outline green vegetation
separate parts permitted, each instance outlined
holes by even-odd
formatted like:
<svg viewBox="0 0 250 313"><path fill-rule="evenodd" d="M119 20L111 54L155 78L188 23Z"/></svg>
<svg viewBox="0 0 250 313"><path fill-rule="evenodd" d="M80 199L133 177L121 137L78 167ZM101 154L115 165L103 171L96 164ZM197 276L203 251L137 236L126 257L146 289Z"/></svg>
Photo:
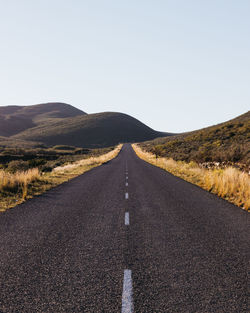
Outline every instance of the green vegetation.
<svg viewBox="0 0 250 313"><path fill-rule="evenodd" d="M249 169L250 163L250 111L235 119L218 125L191 132L158 139L140 144L141 147L145 150L155 154L158 157L164 157L171 158L177 161L185 161L187 162L194 161L198 163L215 162L223 163L223 166L239 164L237 166L245 170Z"/></svg>

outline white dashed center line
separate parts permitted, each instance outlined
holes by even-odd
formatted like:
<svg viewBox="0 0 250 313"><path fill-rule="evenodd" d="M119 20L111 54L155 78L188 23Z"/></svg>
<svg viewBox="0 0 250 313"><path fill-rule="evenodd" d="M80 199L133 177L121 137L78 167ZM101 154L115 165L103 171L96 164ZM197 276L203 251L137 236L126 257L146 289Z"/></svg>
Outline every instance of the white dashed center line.
<svg viewBox="0 0 250 313"><path fill-rule="evenodd" d="M128 199L129 197L129 195L127 191L125 194L125 199Z"/></svg>
<svg viewBox="0 0 250 313"><path fill-rule="evenodd" d="M128 186L128 182L126 182L126 186Z"/></svg>
<svg viewBox="0 0 250 313"><path fill-rule="evenodd" d="M126 212L125 215L125 225L128 226L129 224L129 212Z"/></svg>
<svg viewBox="0 0 250 313"><path fill-rule="evenodd" d="M132 274L131 270L126 269L125 271L124 269L124 280L123 285L122 304L122 309L121 313L133 313L134 311L133 303L132 286Z"/></svg>

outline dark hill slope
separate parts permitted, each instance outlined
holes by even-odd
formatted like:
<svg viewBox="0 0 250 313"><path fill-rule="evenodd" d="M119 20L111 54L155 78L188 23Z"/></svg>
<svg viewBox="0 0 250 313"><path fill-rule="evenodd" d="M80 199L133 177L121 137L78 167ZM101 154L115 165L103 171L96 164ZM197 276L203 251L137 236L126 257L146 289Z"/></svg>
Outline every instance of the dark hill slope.
<svg viewBox="0 0 250 313"><path fill-rule="evenodd" d="M92 114L73 117L54 122L44 125L40 125L34 128L27 130L12 137L17 139L37 141L41 142L47 145L56 145L60 144L71 145L82 147L102 147L114 145L120 142L130 142L150 140L161 136L165 136L168 134L155 131L131 116L120 113L106 112L104 113Z"/></svg>
<svg viewBox="0 0 250 313"><path fill-rule="evenodd" d="M8 137L23 131L30 128L34 127L42 123L46 123L56 119L60 119L82 115L85 115L86 113L68 104L62 103L43 103L45 104L40 104L28 106L8 106L0 107L0 136L4 136Z"/></svg>
<svg viewBox="0 0 250 313"><path fill-rule="evenodd" d="M238 117L223 123L202 129L165 138L161 138L151 141L143 143L142 145L147 151L155 152L160 156L170 157L176 160L202 162L229 162L239 162L250 165L250 111L249 111L239 116Z"/></svg>
<svg viewBox="0 0 250 313"><path fill-rule="evenodd" d="M28 118L17 116L19 117L11 115L6 117L7 116L4 116L0 115L0 136L4 136L8 137L12 135L16 134L29 128L36 126L36 124L32 121L33 120Z"/></svg>

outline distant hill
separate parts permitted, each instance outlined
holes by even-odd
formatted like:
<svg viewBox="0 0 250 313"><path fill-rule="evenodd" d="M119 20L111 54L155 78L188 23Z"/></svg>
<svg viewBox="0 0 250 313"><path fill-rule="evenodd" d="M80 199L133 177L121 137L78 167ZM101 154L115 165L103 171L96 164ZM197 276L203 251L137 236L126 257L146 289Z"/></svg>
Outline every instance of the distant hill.
<svg viewBox="0 0 250 313"><path fill-rule="evenodd" d="M85 115L86 113L68 104L62 103L43 103L45 104L40 104L28 106L16 106L16 105L0 107L0 136L4 136L8 137L16 134L30 128L35 127L40 124L44 122L46 123L50 120L60 119L64 118L73 117L81 115Z"/></svg>
<svg viewBox="0 0 250 313"><path fill-rule="evenodd" d="M133 142L149 140L162 136L167 136L167 133L157 132L131 116L121 113L108 112L93 114L89 114L77 109L70 105L62 103L48 103L30 106L14 106L0 107L0 145L8 146L8 142L12 147L16 144L23 143L27 144L29 142L51 146L56 145L71 145L79 147L105 147L117 144L121 142Z"/></svg>
<svg viewBox="0 0 250 313"><path fill-rule="evenodd" d="M136 119L126 114L110 112L106 112L104 113L92 114L70 118L55 122L52 122L48 125L41 125L31 129L33 131L27 130L16 135L13 138L25 140L29 140L42 142L48 145L64 144L82 147L101 147L114 145L120 142L132 142L149 140L160 136L167 135L156 131L155 131L150 128Z"/></svg>
<svg viewBox="0 0 250 313"><path fill-rule="evenodd" d="M183 161L195 161L200 163L205 162L239 162L250 166L250 111L249 111L229 121L202 129L190 132L179 134L169 137L157 139L143 143L142 145L147 151L156 152L159 156L163 156Z"/></svg>

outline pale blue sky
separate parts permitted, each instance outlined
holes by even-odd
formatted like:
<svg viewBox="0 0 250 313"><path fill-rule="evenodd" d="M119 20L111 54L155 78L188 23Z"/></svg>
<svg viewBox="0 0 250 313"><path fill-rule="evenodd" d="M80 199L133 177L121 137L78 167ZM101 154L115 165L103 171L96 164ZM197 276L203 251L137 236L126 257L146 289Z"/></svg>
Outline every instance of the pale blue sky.
<svg viewBox="0 0 250 313"><path fill-rule="evenodd" d="M250 0L242 0L98 0L0 0L0 105L17 104L30 104L57 101L69 103L89 113L108 111L117 111L129 114L158 130L178 132L196 129L227 120L247 111L250 107Z"/></svg>

